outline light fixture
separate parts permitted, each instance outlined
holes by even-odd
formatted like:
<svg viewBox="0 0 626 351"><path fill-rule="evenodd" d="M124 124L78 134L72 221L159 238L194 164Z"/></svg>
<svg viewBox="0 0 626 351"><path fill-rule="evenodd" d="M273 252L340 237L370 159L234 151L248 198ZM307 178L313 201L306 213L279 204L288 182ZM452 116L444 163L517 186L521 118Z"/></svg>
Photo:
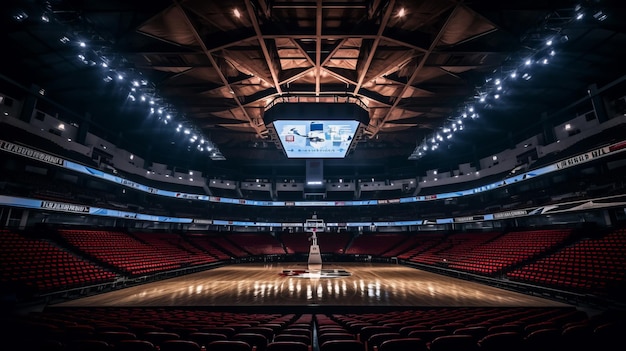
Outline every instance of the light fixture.
<svg viewBox="0 0 626 351"><path fill-rule="evenodd" d="M24 11L20 11L13 16L13 17L17 22L21 22L25 20L29 17Z"/></svg>
<svg viewBox="0 0 626 351"><path fill-rule="evenodd" d="M598 10L593 16L596 20L601 21L602 21L606 20L608 16L601 10Z"/></svg>

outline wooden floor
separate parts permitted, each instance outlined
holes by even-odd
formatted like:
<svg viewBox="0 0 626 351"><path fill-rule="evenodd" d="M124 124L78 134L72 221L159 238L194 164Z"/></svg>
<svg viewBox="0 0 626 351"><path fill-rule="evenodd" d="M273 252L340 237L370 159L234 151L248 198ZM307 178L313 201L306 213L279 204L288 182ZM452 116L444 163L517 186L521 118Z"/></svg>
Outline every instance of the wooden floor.
<svg viewBox="0 0 626 351"><path fill-rule="evenodd" d="M542 307L547 306L568 306L562 303L487 286L398 265L359 263L324 263L323 269L348 270L352 276L335 278L299 278L280 275L284 270L295 269L299 270L306 269L306 264L273 263L269 264L244 264L225 266L211 270L119 290L56 304L57 307L76 306L123 306L127 307L140 306L336 306L421 306L429 307L450 306L456 307L489 306L495 307L514 306Z"/></svg>

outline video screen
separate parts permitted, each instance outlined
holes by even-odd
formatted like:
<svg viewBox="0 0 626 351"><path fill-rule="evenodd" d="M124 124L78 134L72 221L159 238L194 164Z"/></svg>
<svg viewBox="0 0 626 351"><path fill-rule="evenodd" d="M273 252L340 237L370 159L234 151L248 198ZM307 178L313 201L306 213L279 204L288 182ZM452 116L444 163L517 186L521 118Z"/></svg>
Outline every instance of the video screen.
<svg viewBox="0 0 626 351"><path fill-rule="evenodd" d="M360 123L352 120L325 120L321 121L303 120L277 120L273 122L274 127L288 158L343 158L349 149Z"/></svg>

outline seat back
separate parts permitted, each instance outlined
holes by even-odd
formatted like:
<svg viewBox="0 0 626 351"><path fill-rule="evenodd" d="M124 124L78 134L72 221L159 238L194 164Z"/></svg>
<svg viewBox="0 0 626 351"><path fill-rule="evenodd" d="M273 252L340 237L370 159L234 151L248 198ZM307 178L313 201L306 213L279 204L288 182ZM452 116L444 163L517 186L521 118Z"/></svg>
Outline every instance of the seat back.
<svg viewBox="0 0 626 351"><path fill-rule="evenodd" d="M365 351L364 343L355 339L350 340L330 340L325 342L320 345L320 351Z"/></svg>
<svg viewBox="0 0 626 351"><path fill-rule="evenodd" d="M309 338L313 337L310 329L301 327L299 328L293 327L289 327L280 331L280 334L287 334L304 335L308 336Z"/></svg>
<svg viewBox="0 0 626 351"><path fill-rule="evenodd" d="M593 331L593 340L598 350L611 351L616 351L621 350L623 342L624 335L626 335L626 324L612 321L603 323L595 327Z"/></svg>
<svg viewBox="0 0 626 351"><path fill-rule="evenodd" d="M424 341L418 338L401 337L403 338L393 339L383 341L378 347L378 351L428 351L428 347Z"/></svg>
<svg viewBox="0 0 626 351"><path fill-rule="evenodd" d="M415 338L419 338L426 342L427 344L429 343L436 338L442 336L449 335L449 334L446 330L442 329L431 329L427 330L414 330L410 332L409 331L408 337Z"/></svg>
<svg viewBox="0 0 626 351"><path fill-rule="evenodd" d="M430 351L479 351L477 340L473 336L467 335L443 335L445 336L440 336L432 340L429 346Z"/></svg>
<svg viewBox="0 0 626 351"><path fill-rule="evenodd" d="M266 351L310 351L310 346L304 343L295 341L275 341L269 343L266 348Z"/></svg>
<svg viewBox="0 0 626 351"><path fill-rule="evenodd" d="M252 347L248 343L244 341L234 340L217 340L219 341L214 341L210 343L207 347L207 351L252 351Z"/></svg>
<svg viewBox="0 0 626 351"><path fill-rule="evenodd" d="M379 333L371 335L367 340L365 344L367 350L369 351L373 351L375 347L377 347L383 342L387 340L398 338L401 338L401 335L397 332L386 332L382 333Z"/></svg>
<svg viewBox="0 0 626 351"><path fill-rule="evenodd" d="M325 343L326 342L334 340L355 340L354 334L353 336L352 334L345 332L341 333L326 333L318 335L318 344L321 345Z"/></svg>
<svg viewBox="0 0 626 351"><path fill-rule="evenodd" d="M114 347L116 347L119 342L123 340L130 340L137 339L137 335L131 332L123 332L108 331L102 332L97 333L95 337L106 342Z"/></svg>
<svg viewBox="0 0 626 351"><path fill-rule="evenodd" d="M230 327L208 327L198 330L201 332L211 333L224 334L228 338L232 337L235 333L236 333L234 328Z"/></svg>
<svg viewBox="0 0 626 351"><path fill-rule="evenodd" d="M363 326L365 327L361 328L358 334L358 340L359 340L363 342L367 342L370 337L371 336L375 334L390 332L394 331L391 327L379 326Z"/></svg>
<svg viewBox="0 0 626 351"><path fill-rule="evenodd" d="M157 348L150 342L146 340L123 340L117 343L115 350L118 351L153 351Z"/></svg>
<svg viewBox="0 0 626 351"><path fill-rule="evenodd" d="M179 340L181 336L175 333L167 332L148 332L142 335L142 339L145 340L149 341L155 345L155 347L159 348L162 343L166 341L173 340Z"/></svg>
<svg viewBox="0 0 626 351"><path fill-rule="evenodd" d="M312 344L310 338L304 335L283 334L282 333L277 335L276 335L273 340L276 341L288 341L301 342L310 345Z"/></svg>
<svg viewBox="0 0 626 351"><path fill-rule="evenodd" d="M161 343L160 347L160 351L200 351L201 348L196 342L188 340L168 340Z"/></svg>
<svg viewBox="0 0 626 351"><path fill-rule="evenodd" d="M244 328L239 331L241 333L253 333L260 334L265 336L267 340L272 340L274 335L274 333L273 329L266 327L257 327L259 326L255 327Z"/></svg>
<svg viewBox="0 0 626 351"><path fill-rule="evenodd" d="M195 332L188 335L186 339L193 341L197 343L202 347L206 347L210 342L220 340L227 340L228 338L223 334L213 333L199 332Z"/></svg>
<svg viewBox="0 0 626 351"><path fill-rule="evenodd" d="M106 342L101 340L93 339L79 339L75 340L67 341L67 351L108 351L111 349L110 345Z"/></svg>
<svg viewBox="0 0 626 351"><path fill-rule="evenodd" d="M255 333L245 333L237 333L229 340L234 340L243 341L247 343L252 347L256 347L256 351L264 351L268 343L268 339L264 335Z"/></svg>
<svg viewBox="0 0 626 351"><path fill-rule="evenodd" d="M522 351L523 349L522 345L524 344L523 338L521 333L509 331L510 332L505 332L495 333L489 334L479 340L478 343L479 346L482 351Z"/></svg>
<svg viewBox="0 0 626 351"><path fill-rule="evenodd" d="M561 342L561 333L560 329L554 328L548 328L546 329L542 329L536 330L527 335L525 339L524 343L527 349L535 351L550 351L559 349L563 346Z"/></svg>
<svg viewBox="0 0 626 351"><path fill-rule="evenodd" d="M474 337L476 341L477 341L483 338L488 332L488 328L483 326L474 326L472 327L463 327L455 329L453 333L455 335L470 335Z"/></svg>

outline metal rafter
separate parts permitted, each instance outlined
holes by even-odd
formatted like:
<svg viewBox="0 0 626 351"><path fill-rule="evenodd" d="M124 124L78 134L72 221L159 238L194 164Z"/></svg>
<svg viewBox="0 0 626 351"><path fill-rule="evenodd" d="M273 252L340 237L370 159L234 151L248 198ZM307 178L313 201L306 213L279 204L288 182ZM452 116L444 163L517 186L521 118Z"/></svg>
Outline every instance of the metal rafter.
<svg viewBox="0 0 626 351"><path fill-rule="evenodd" d="M249 114L245 108L241 103L239 98L234 91L213 57L211 53L207 48L198 31L182 6L178 0L174 0L174 4L181 10L186 24L190 27L194 37L201 47L202 50L210 61L223 83L232 93L235 101L238 107L254 129L259 137L264 138L267 130L263 125L255 123L254 119Z"/></svg>
<svg viewBox="0 0 626 351"><path fill-rule="evenodd" d="M372 62L378 46L382 38L382 36L390 18L395 4L395 0L390 0L388 4L382 19L375 38L365 63L361 70L353 93L357 94L361 88L362 84Z"/></svg>
<svg viewBox="0 0 626 351"><path fill-rule="evenodd" d="M448 17L431 43L428 49L424 54L416 69L399 93L395 95L395 98L393 103L383 118L371 129L372 125L369 125L367 131L370 136L371 137L375 136L386 122L402 99L402 97L420 74L425 64L429 57L434 51L445 31L461 5L462 1L455 4L453 9Z"/></svg>
<svg viewBox="0 0 626 351"><path fill-rule="evenodd" d="M347 83L345 84L350 84L354 85L357 83L351 79L340 74L335 72L328 68L322 67L321 69L341 81Z"/></svg>
<svg viewBox="0 0 626 351"><path fill-rule="evenodd" d="M333 49L329 54L324 60L321 64L322 67L326 65L339 50L343 45L349 38L343 38Z"/></svg>
<svg viewBox="0 0 626 351"><path fill-rule="evenodd" d="M306 75L315 70L315 67L309 67L311 68L304 69L300 72L296 74L281 81L280 80L280 84L288 84Z"/></svg>
<svg viewBox="0 0 626 351"><path fill-rule="evenodd" d="M278 76L277 67L281 67L274 62L263 37L254 8L250 0L246 0L245 2L248 13L254 29L257 36L257 39L260 45L265 59L271 74L274 86L280 94L282 94L282 90L279 83Z"/></svg>
<svg viewBox="0 0 626 351"><path fill-rule="evenodd" d="M314 67L315 65L315 63L311 58L303 47L297 42L296 38L289 38L290 41L294 44L296 48L303 56L309 63L310 65Z"/></svg>
<svg viewBox="0 0 626 351"><path fill-rule="evenodd" d="M299 73L286 79L280 82L280 84L287 84L302 77L315 69L315 63L301 45L293 38L289 38L290 41L295 47L303 56L311 66L307 69L305 69Z"/></svg>

